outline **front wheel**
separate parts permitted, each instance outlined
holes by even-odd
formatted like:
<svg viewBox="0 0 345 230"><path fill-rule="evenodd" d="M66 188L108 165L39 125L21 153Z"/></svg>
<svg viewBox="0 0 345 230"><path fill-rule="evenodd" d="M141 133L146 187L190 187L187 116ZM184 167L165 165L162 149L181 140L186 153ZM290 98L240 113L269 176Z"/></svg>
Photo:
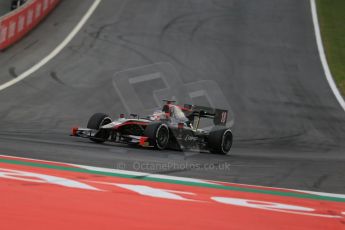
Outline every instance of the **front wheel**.
<svg viewBox="0 0 345 230"><path fill-rule="evenodd" d="M208 138L208 146L210 150L211 153L226 155L230 150L232 146L233 138L233 136L231 130L227 128L219 127L214 127L210 132Z"/></svg>
<svg viewBox="0 0 345 230"><path fill-rule="evenodd" d="M87 128L91 129L98 130L94 137L90 137L90 140L97 143L102 143L106 141L109 137L110 136L110 132L109 131L104 129L99 129L103 126L112 122L111 118L106 114L102 113L95 113L89 120L87 126Z"/></svg>
<svg viewBox="0 0 345 230"><path fill-rule="evenodd" d="M148 137L153 144L155 148L156 148L160 150L166 149L169 143L170 134L168 126L165 124L161 123L157 122L159 123L152 123L148 125L145 129L144 134L144 136Z"/></svg>

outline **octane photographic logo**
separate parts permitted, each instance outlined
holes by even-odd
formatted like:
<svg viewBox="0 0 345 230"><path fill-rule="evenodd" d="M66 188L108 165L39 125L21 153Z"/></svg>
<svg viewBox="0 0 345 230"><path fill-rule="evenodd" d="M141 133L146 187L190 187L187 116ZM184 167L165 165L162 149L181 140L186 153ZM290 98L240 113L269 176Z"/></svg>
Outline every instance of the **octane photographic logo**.
<svg viewBox="0 0 345 230"><path fill-rule="evenodd" d="M217 108L225 109L229 111L229 117L227 125L231 127L234 123L234 116L231 107L228 103L226 98L218 84L212 80L204 80L188 83L184 83L178 73L175 67L170 63L163 62L129 69L115 73L113 80L113 86L120 97L123 104L128 113L133 113L141 115L146 115L151 114L154 110L161 109L162 101L164 99L173 99L182 104L191 104L207 106Z"/></svg>
<svg viewBox="0 0 345 230"><path fill-rule="evenodd" d="M202 170L206 171L210 170L211 171L216 170L223 171L227 170L229 171L232 165L226 162L222 163L216 162L202 163L198 163L182 161L178 163L176 162L163 163L155 162L141 162L137 161L133 163L132 168L137 171L151 171L155 172L166 171L174 171L195 170ZM118 163L117 163L115 168L123 170L127 170L126 165L124 162L120 162Z"/></svg>

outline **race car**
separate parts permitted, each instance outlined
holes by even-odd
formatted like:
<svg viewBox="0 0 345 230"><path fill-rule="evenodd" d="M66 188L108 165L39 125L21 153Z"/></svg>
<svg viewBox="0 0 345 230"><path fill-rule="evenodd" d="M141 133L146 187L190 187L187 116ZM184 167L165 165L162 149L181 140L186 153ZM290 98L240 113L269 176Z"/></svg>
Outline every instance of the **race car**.
<svg viewBox="0 0 345 230"><path fill-rule="evenodd" d="M227 154L232 147L233 137L232 131L226 125L229 111L221 109L215 109L203 106L190 105L186 104L183 106L175 105L175 101L171 100L165 100L162 110L159 110L148 116L141 118L136 114L131 114L128 118L122 113L118 119L112 120L106 113L96 113L88 120L87 128L73 127L71 136L87 138L96 143L113 142L137 145L144 147L152 147L159 150L170 149L178 150L182 151L187 150L197 150L201 151L208 150L213 153L218 154ZM199 128L201 119L213 119L213 126L209 131Z"/></svg>

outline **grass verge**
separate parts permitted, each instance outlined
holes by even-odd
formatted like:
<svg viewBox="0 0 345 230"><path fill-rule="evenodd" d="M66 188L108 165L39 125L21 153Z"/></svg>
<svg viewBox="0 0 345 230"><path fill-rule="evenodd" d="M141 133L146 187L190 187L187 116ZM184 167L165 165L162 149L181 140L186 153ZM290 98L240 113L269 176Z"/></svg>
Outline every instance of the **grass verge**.
<svg viewBox="0 0 345 230"><path fill-rule="evenodd" d="M345 0L317 0L317 7L320 27L324 46L327 58L327 60L333 76L342 95L345 96Z"/></svg>

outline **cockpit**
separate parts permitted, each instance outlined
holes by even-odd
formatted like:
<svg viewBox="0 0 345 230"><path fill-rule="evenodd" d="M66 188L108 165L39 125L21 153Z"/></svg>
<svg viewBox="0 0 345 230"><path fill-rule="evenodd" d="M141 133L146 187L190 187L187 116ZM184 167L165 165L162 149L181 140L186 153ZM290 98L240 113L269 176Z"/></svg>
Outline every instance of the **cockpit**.
<svg viewBox="0 0 345 230"><path fill-rule="evenodd" d="M175 105L171 105L165 104L160 112L160 110L154 112L150 119L152 120L156 120L169 119L174 123L183 123L188 122L188 120L181 108Z"/></svg>

